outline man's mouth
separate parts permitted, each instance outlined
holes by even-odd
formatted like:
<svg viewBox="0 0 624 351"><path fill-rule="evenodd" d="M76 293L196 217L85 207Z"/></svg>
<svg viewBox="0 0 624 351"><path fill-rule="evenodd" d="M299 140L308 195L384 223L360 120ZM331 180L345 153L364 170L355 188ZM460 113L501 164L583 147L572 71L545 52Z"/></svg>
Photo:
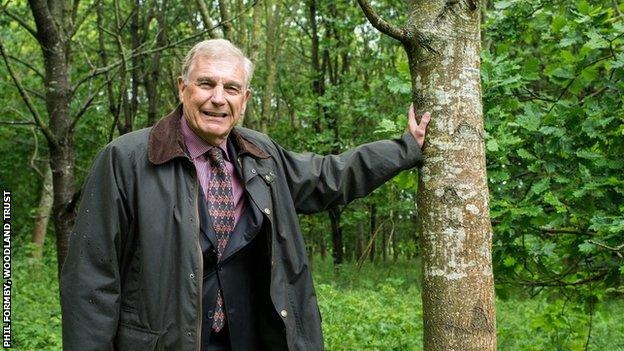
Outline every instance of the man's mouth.
<svg viewBox="0 0 624 351"><path fill-rule="evenodd" d="M203 114L210 117L224 118L228 116L228 113L222 112L204 111L202 111Z"/></svg>

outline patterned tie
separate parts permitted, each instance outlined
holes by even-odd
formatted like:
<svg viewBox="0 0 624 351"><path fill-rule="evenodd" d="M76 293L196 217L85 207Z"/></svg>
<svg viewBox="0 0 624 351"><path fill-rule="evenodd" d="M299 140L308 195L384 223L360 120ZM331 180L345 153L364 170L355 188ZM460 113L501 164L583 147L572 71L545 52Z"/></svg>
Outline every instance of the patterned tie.
<svg viewBox="0 0 624 351"><path fill-rule="evenodd" d="M213 224L217 240L217 258L220 262L223 253L228 242L230 235L234 228L235 218L235 210L232 192L232 185L230 176L226 169L221 149L216 146L207 152L209 161L212 168L209 183L209 189L207 198L209 214ZM219 288L217 294L217 298L212 327L214 331L218 332L225 326L225 318L222 294Z"/></svg>

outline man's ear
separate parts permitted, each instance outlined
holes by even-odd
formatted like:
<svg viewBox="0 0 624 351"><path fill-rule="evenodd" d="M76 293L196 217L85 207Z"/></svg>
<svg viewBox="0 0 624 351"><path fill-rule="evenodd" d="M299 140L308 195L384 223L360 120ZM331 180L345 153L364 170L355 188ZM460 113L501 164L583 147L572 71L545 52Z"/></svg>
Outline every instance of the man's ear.
<svg viewBox="0 0 624 351"><path fill-rule="evenodd" d="M244 114L246 110L246 105L249 99L252 95L252 90L251 88L247 88L245 92L245 95L244 100L245 98L244 104L242 109L241 114Z"/></svg>
<svg viewBox="0 0 624 351"><path fill-rule="evenodd" d="M182 98L186 85L182 76L179 76L177 80L178 87L178 91L179 97L180 102L183 102L183 98Z"/></svg>

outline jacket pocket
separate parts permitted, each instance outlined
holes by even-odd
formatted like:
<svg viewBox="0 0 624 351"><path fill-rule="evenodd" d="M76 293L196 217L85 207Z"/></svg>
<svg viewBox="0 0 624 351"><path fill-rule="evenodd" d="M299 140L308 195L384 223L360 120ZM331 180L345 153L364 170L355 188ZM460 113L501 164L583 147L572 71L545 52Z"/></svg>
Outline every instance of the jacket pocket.
<svg viewBox="0 0 624 351"><path fill-rule="evenodd" d="M130 325L120 322L116 338L115 347L115 351L154 351L160 334L151 330Z"/></svg>

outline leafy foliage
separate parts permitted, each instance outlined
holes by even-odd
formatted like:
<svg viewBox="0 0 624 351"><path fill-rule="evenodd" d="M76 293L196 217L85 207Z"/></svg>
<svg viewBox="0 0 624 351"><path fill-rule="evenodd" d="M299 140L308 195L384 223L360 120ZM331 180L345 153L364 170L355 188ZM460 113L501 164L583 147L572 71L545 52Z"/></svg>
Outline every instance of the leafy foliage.
<svg viewBox="0 0 624 351"><path fill-rule="evenodd" d="M486 26L488 49L483 51L482 75L488 137L487 150L492 209L491 214L495 229L495 259L499 283L514 282L533 288L556 287L564 294L580 293L589 306L603 298L606 292L621 291L623 276L621 272L624 210L624 161L619 157L624 151L624 89L622 64L624 39L624 20L609 1L588 2L502 1L495 3L495 10L490 13Z"/></svg>

